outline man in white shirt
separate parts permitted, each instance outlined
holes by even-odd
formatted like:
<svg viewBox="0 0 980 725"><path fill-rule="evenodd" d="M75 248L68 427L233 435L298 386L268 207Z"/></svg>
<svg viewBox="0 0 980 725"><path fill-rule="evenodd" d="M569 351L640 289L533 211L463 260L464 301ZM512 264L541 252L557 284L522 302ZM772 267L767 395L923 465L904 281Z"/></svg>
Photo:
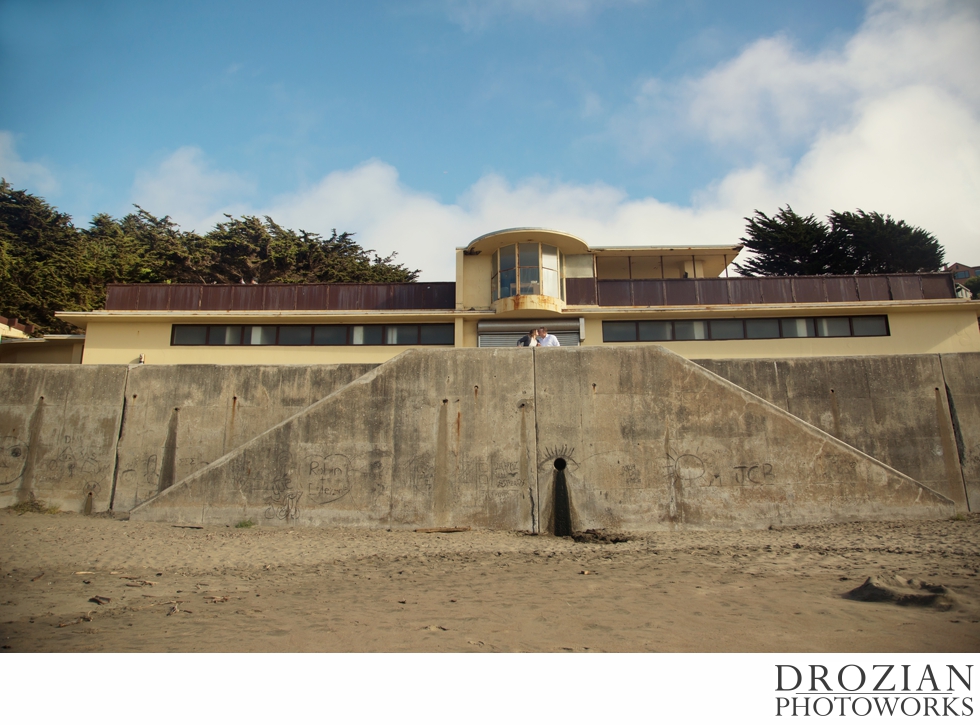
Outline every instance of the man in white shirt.
<svg viewBox="0 0 980 725"><path fill-rule="evenodd" d="M547 327L541 327L538 331L538 345L544 347L556 347L560 346L558 339L553 335L548 333Z"/></svg>

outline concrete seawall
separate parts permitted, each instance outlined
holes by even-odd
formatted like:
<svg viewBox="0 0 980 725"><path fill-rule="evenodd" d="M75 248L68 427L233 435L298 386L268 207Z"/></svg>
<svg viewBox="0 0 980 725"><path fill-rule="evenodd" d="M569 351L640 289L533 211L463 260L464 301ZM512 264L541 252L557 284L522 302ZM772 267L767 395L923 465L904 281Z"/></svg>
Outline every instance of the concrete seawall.
<svg viewBox="0 0 980 725"><path fill-rule="evenodd" d="M980 506L980 354L793 360L705 361L702 368L655 347L542 350L414 351L383 366L0 366L0 507L34 495L64 509L82 511L90 497L95 511L131 511L137 517L179 520L374 526L471 526L553 531L556 461L561 457L573 528L733 527L822 520L936 516Z"/></svg>

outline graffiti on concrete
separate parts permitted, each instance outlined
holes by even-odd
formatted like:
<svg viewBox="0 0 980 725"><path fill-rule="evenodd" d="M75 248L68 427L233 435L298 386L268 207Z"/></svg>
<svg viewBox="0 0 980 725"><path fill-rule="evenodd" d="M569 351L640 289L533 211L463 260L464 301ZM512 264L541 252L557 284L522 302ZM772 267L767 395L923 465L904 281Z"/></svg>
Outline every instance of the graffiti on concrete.
<svg viewBox="0 0 980 725"><path fill-rule="evenodd" d="M417 493L425 495L432 492L435 475L435 471L432 456L422 455L412 458L409 463L410 469L410 480L413 490Z"/></svg>
<svg viewBox="0 0 980 725"><path fill-rule="evenodd" d="M11 436L2 436L0 440L0 487L7 486L17 481L23 474L27 459L28 445L22 441Z"/></svg>
<svg viewBox="0 0 980 725"><path fill-rule="evenodd" d="M665 466L668 482L682 484L688 482L694 483L705 479L706 467L704 462L697 452L692 453L688 452L678 454L672 449L667 457Z"/></svg>
<svg viewBox="0 0 980 725"><path fill-rule="evenodd" d="M521 478L520 473L520 467L518 463L513 461L495 461L493 468L493 479L495 488L519 488L525 485L526 481Z"/></svg>
<svg viewBox="0 0 980 725"><path fill-rule="evenodd" d="M332 454L325 456L314 455L309 457L305 460L303 470L308 474L307 487L308 500L312 503L318 505L324 505L338 500L350 493L352 487L351 478L351 460L342 454Z"/></svg>
<svg viewBox="0 0 980 725"><path fill-rule="evenodd" d="M772 464L768 463L733 466L733 476L735 485L739 486L762 485L769 485L773 484L774 475Z"/></svg>

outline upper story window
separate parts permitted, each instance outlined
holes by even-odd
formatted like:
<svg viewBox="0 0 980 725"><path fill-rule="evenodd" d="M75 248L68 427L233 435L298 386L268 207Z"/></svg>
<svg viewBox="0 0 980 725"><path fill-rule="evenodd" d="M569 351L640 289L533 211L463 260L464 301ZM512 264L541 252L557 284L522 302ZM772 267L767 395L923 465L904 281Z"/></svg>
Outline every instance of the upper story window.
<svg viewBox="0 0 980 725"><path fill-rule="evenodd" d="M492 272L491 291L492 301L518 295L544 295L564 299L564 289L562 284L564 255L555 246L530 242L504 246L492 254Z"/></svg>

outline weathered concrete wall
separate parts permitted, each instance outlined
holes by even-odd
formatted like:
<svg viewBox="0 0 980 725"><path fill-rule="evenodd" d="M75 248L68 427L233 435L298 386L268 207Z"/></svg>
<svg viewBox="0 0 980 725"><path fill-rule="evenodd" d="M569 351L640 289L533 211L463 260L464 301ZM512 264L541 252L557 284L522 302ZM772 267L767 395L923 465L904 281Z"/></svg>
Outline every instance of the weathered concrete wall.
<svg viewBox="0 0 980 725"><path fill-rule="evenodd" d="M570 525L577 530L599 527L645 530L680 527L753 527L804 522L944 516L953 513L953 502L752 394L660 347L596 348L409 351L316 404L134 509L133 517L178 522L233 522L248 518L266 523L288 522L396 527L465 526L553 531L561 526L556 496L560 466L570 498Z"/></svg>
<svg viewBox="0 0 980 725"><path fill-rule="evenodd" d="M662 348L638 347L626 349L590 348L535 351L537 427L542 518L546 522L553 517L551 502L556 458L563 458L574 530L601 527L641 530L680 527L760 527L775 524L948 515L953 509L950 501L745 390Z"/></svg>
<svg viewBox="0 0 980 725"><path fill-rule="evenodd" d="M533 358L529 349L408 351L263 434L131 511L134 518L180 522L236 522L247 518L264 524L285 523L386 527L463 526L527 530L535 527L535 467Z"/></svg>
<svg viewBox="0 0 980 725"><path fill-rule="evenodd" d="M116 449L127 370L125 366L2 365L0 369L0 499L0 508L30 499L31 493L48 504L67 510L82 512L91 493L93 511L109 509Z"/></svg>
<svg viewBox="0 0 980 725"><path fill-rule="evenodd" d="M882 357L852 357L762 360L699 360L695 362L922 483L954 501L960 510L967 510L967 502L947 397L942 366L938 354ZM980 387L975 378L971 381L965 377L954 395L966 399L972 389L977 396ZM974 353L947 356L961 361L965 373L980 357ZM980 427L980 417L974 423Z"/></svg>
<svg viewBox="0 0 980 725"><path fill-rule="evenodd" d="M962 474L964 480L971 511L980 511L980 354L971 353L942 354L941 361L948 393L955 437L960 458Z"/></svg>
<svg viewBox="0 0 980 725"><path fill-rule="evenodd" d="M113 505L114 510L126 511L206 466L232 450L376 367L371 364L356 365L276 366L227 366L205 365L169 366L135 366L130 368L126 389L125 414L119 446L118 470Z"/></svg>

